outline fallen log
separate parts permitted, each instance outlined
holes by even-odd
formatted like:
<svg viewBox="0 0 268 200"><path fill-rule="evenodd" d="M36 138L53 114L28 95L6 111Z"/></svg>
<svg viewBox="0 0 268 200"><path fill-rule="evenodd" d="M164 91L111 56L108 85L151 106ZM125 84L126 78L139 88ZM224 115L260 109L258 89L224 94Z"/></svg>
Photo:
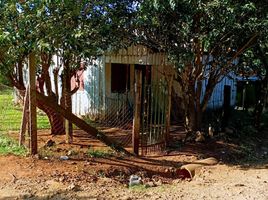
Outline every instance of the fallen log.
<svg viewBox="0 0 268 200"><path fill-rule="evenodd" d="M184 165L182 166L181 167L177 172L178 177L182 179L187 179L185 178L192 179L195 175L196 169L197 169L204 166L213 165L217 164L218 162L215 158L211 157L210 158L199 160L193 163Z"/></svg>
<svg viewBox="0 0 268 200"><path fill-rule="evenodd" d="M57 104L48 97L38 92L36 94L37 100L41 101L42 102L47 106L54 110L56 112L60 114L65 118L70 121L78 127L105 144L115 150L123 153L127 155L132 155L131 153L126 150L125 149L110 138L109 138L104 134L99 131L95 128L91 126L83 120L78 117L75 115L69 110L65 109L61 106Z"/></svg>

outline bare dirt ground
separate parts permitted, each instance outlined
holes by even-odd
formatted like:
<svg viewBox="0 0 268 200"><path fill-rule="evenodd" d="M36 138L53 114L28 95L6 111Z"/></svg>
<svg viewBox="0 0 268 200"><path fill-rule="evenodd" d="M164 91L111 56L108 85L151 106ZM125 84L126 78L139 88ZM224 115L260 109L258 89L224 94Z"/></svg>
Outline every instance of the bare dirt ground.
<svg viewBox="0 0 268 200"><path fill-rule="evenodd" d="M263 142L256 152L260 159L252 163L242 162L238 164L239 155L237 146L223 141L211 141L206 144L199 143L193 144L189 143L182 146L177 145L176 148L172 149L161 154L157 154L144 157L127 157L118 153L105 158L99 158L91 157L86 154L88 148L103 150L107 147L97 141L78 131L75 131L74 144L68 145L64 143L64 136L51 137L47 131L39 131L39 137L40 157L19 157L11 155L5 156L0 156L0 199L91 199L211 199L249 199L268 200L268 163L267 154L268 142ZM176 173L176 169L185 164L194 162L199 159L210 157L211 156L217 158L219 163L212 166L204 166L198 169L196 174L192 180L183 180L179 179ZM128 187L129 176L134 174L139 175L142 179L143 185ZM49 139L55 140L55 145L48 148L43 147ZM64 155L68 155L69 160L60 160L59 158Z"/></svg>

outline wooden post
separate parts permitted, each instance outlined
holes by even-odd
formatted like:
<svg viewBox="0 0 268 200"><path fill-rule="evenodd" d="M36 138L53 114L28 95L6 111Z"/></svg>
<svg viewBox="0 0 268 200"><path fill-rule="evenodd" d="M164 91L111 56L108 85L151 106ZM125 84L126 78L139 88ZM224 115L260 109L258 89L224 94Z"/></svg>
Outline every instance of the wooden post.
<svg viewBox="0 0 268 200"><path fill-rule="evenodd" d="M29 129L30 135L30 153L33 155L37 154L37 125L36 106L36 71L35 66L36 68L35 55L32 53L30 53L29 58L29 101L29 123L30 131Z"/></svg>
<svg viewBox="0 0 268 200"><path fill-rule="evenodd" d="M170 132L169 134L170 128L170 118L171 108L172 92L173 77L172 73L171 76L170 74L167 81L168 83L168 103L166 113L166 131L165 136L166 134L165 141L166 145L168 145L170 137Z"/></svg>
<svg viewBox="0 0 268 200"><path fill-rule="evenodd" d="M27 86L25 95L24 100L23 114L22 119L20 130L19 136L20 134L19 141L19 145L21 146L25 144L25 137L26 127L29 121L29 86Z"/></svg>
<svg viewBox="0 0 268 200"><path fill-rule="evenodd" d="M135 107L133 123L132 137L133 153L137 155L139 154L139 140L140 134L141 116L141 94L142 90L141 85L142 87L142 70L136 69L135 72L136 83L135 84Z"/></svg>

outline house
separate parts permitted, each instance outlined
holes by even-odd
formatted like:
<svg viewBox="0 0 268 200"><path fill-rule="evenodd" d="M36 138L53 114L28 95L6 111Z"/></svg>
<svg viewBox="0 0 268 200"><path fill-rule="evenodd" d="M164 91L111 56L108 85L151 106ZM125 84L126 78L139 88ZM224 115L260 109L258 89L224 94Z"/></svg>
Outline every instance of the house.
<svg viewBox="0 0 268 200"><path fill-rule="evenodd" d="M109 52L91 62L86 68L78 72L78 74L80 81L80 88L72 97L72 111L77 115L82 116L86 116L94 120L100 118L104 113L111 112L110 115L114 116L120 113L113 113L123 108L120 107L128 106L133 110L135 82L134 77L135 69L142 68L143 72L143 82L150 85L151 82L165 82L165 78L166 72L171 73L175 73L171 65L168 63L167 58L164 53L157 53L153 52L148 48L141 45L136 46L131 46L126 49L122 49L117 52ZM217 84L208 103L207 109L213 110L221 108L226 103L232 107L235 107L237 100L237 83L241 79L233 72L231 72L221 80L221 82ZM207 80L203 80L203 84L201 97L203 97ZM181 91L174 81L173 85L177 91ZM54 57L54 63L58 62L56 57ZM132 113L127 114L132 117ZM59 88L61 84L59 80ZM238 62L238 59L233 62ZM51 75L52 73L53 67L51 70Z"/></svg>
<svg viewBox="0 0 268 200"><path fill-rule="evenodd" d="M179 94L179 88L174 81L171 86L171 78L175 72L172 65L168 62L165 53L161 52L156 53L148 48L141 45L137 45L122 49L117 52L107 52L102 56L97 58L85 67L81 67L77 73L76 77L72 77L72 88L76 83L75 79L79 79L79 88L77 92L72 95L72 112L76 115L90 119L92 123L96 123L96 126L103 127L116 127L128 131L128 135L131 135L134 113L134 107L139 109L140 124L139 131L141 135L141 146L148 147L152 146L165 144L165 138L168 131L170 111L171 106L170 104L171 90L172 86L176 88L177 94ZM217 84L209 101L208 105L208 109L217 109L226 105L234 107L236 103L237 83L236 76L232 71ZM58 73L58 77L53 76L53 70L60 66L59 57L53 56L53 65L50 69L51 82L56 81L58 85L52 84L52 90L57 90L61 97L61 81L60 77L61 71ZM203 97L207 80L203 80L202 95ZM61 66L58 70L62 70ZM135 98L139 95L139 99Z"/></svg>
<svg viewBox="0 0 268 200"><path fill-rule="evenodd" d="M142 146L164 143L164 137L166 130L166 119L168 107L168 80L172 72L172 67L168 65L166 57L164 53L156 53L143 46L140 45L136 46L131 46L126 49L120 50L117 52L108 52L102 56L97 58L91 62L86 67L79 70L75 78L79 78L79 88L77 92L72 95L72 112L77 115L89 119L98 126L105 127L117 127L131 132L132 130L134 111L135 93L140 87L140 99L141 127L142 137L146 137L146 143ZM59 66L59 57L53 56L54 65L50 69L51 82L55 81L53 74L54 68ZM57 76L58 82L59 95L61 96L61 79ZM137 73L140 75L140 86L136 83ZM76 83L73 76L72 81L72 88ZM55 84L52 84L52 90L56 91Z"/></svg>
<svg viewBox="0 0 268 200"><path fill-rule="evenodd" d="M98 58L85 68L87 69L83 71L83 81L79 81L84 83L83 89L74 94L72 98L73 102L73 112L78 115L86 115L93 118L97 118L105 108L119 106L124 100L132 107L134 100L135 79L134 77L135 69L141 68L142 72L143 86L148 85L154 82L164 81L165 78L163 73L166 56L162 53L153 53L148 48L141 46L132 46L126 49L121 50L115 54L111 53L107 53L102 57Z"/></svg>
<svg viewBox="0 0 268 200"><path fill-rule="evenodd" d="M237 86L236 82L237 82L236 76L232 71L231 73L224 77L215 87L211 97L208 103L207 109L212 110L214 110L222 108L224 104L228 104L229 106L234 107L236 104L236 100ZM202 91L202 95L204 95L205 91L205 87L207 83L207 80L204 80L203 83Z"/></svg>
<svg viewBox="0 0 268 200"><path fill-rule="evenodd" d="M92 61L86 68L79 71L77 75L80 81L80 85L79 89L72 97L72 109L73 113L79 116L86 116L94 120L101 117L105 110L112 107L116 110L115 106L119 107L126 103L128 107L133 107L134 99L135 80L134 76L135 70L140 67L143 71L142 73L144 83L149 85L154 82L165 82L167 73L174 73L172 66L168 62L164 52L156 53L141 45L136 46L131 46L126 49L122 49L117 52L108 52ZM226 102L232 107L236 107L237 97L237 89L241 91L242 78L231 72L217 84L209 101L207 108L212 110L221 108ZM50 69L51 82L54 82L53 69L60 65L59 57L53 55L53 65ZM203 97L207 80L203 81L202 93L201 97ZM58 87L61 88L61 80L58 76ZM173 85L179 92L179 88L174 81ZM54 83L51 88L55 91L56 89ZM240 91L238 103L241 104ZM75 81L71 80L74 88ZM58 89L59 95L61 96L61 90ZM115 114L111 110L111 115ZM59 72L60 77L61 72Z"/></svg>

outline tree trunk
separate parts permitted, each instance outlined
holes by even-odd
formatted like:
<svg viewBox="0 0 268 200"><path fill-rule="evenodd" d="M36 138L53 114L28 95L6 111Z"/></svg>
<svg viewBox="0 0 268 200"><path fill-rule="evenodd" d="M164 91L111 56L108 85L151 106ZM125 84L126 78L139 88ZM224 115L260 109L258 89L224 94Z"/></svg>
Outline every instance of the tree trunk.
<svg viewBox="0 0 268 200"><path fill-rule="evenodd" d="M17 70L18 68L18 73L17 71L18 75L18 81L19 85L23 85L24 87L23 76L23 59L20 59L18 63Z"/></svg>
<svg viewBox="0 0 268 200"><path fill-rule="evenodd" d="M201 96L202 86L202 82L203 81L199 80L197 82L197 87L195 93L196 93L195 96L196 96L195 100L195 104L196 110L195 108L196 114L195 113L196 120L196 125L195 130L201 130L202 124L202 117L201 100Z"/></svg>
<svg viewBox="0 0 268 200"><path fill-rule="evenodd" d="M197 115L196 104L196 97L195 82L191 80L189 80L188 95L188 118L190 131L196 131L198 128L197 120L196 113Z"/></svg>
<svg viewBox="0 0 268 200"><path fill-rule="evenodd" d="M56 112L52 109L44 105L41 101L37 100L37 104L38 108L45 112L49 120L51 128L51 134L54 135L63 135L65 134L64 119L60 114ZM54 98L52 98L55 104L58 104L57 99L58 98L51 96Z"/></svg>
<svg viewBox="0 0 268 200"><path fill-rule="evenodd" d="M67 58L64 63L64 68L65 66L63 77L63 91L62 95L64 99L64 108L69 111L72 112L72 108L71 91L71 73L69 64L69 60ZM66 139L66 143L72 143L73 139L73 128L72 124L69 120L65 119L65 125Z"/></svg>
<svg viewBox="0 0 268 200"><path fill-rule="evenodd" d="M50 123L51 129L51 134L54 135L63 135L65 134L64 119L62 116L50 108L46 106L40 101L37 98L37 107L43 111L44 111L48 118ZM58 101L55 95L50 96L50 97L54 102L54 104L58 104ZM22 98L23 99L25 95L25 90L19 90L19 93Z"/></svg>

